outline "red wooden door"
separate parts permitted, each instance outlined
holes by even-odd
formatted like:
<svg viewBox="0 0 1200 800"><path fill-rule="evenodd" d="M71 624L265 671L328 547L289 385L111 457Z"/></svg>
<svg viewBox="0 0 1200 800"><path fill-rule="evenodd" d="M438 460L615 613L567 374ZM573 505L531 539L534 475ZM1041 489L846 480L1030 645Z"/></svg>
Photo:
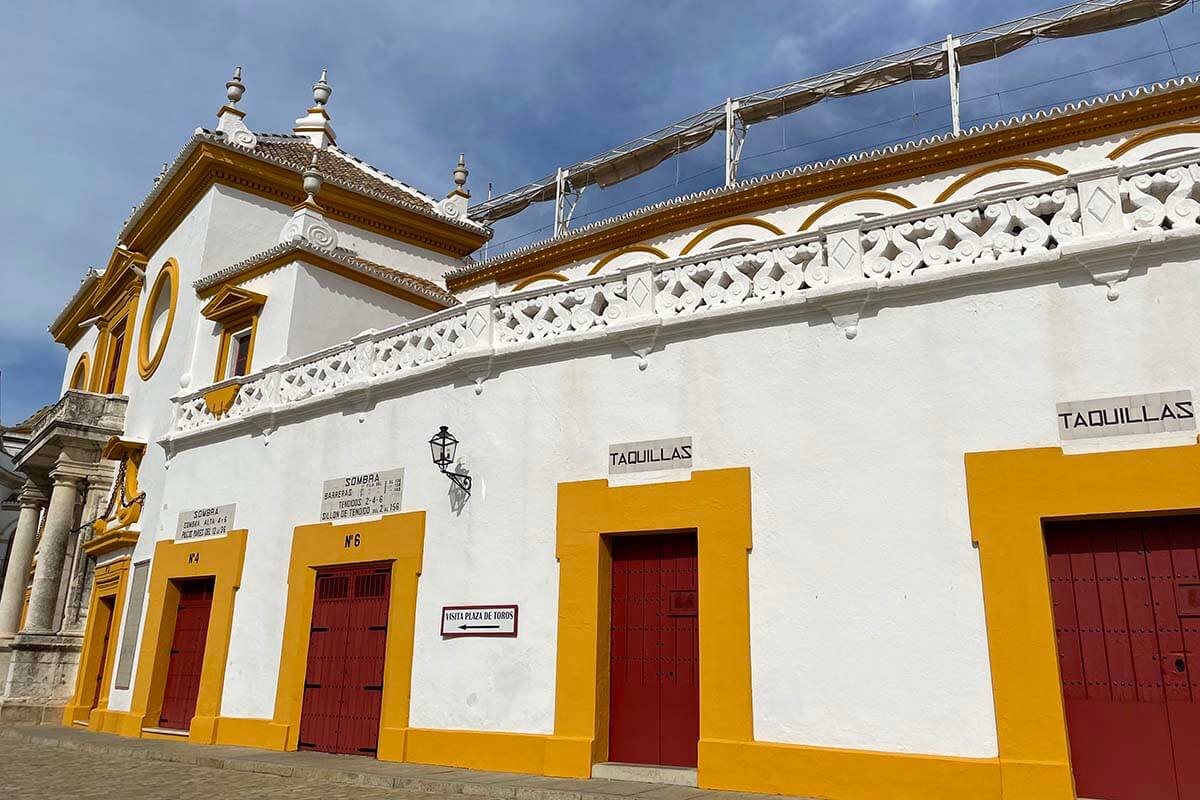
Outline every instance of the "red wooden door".
<svg viewBox="0 0 1200 800"><path fill-rule="evenodd" d="M213 594L213 578L183 581L179 585L180 595L159 723L160 727L188 730L195 712Z"/></svg>
<svg viewBox="0 0 1200 800"><path fill-rule="evenodd" d="M610 681L611 689L609 757L611 761L676 766L696 766L699 735L699 684L697 548L694 533L614 537L612 544L612 604Z"/></svg>
<svg viewBox="0 0 1200 800"><path fill-rule="evenodd" d="M364 566L342 567L319 571L317 576L299 738L299 748L349 754L375 754L377 750L383 683L390 588L390 568L386 565L373 564Z"/></svg>
<svg viewBox="0 0 1200 800"><path fill-rule="evenodd" d="M1179 516L1050 523L1046 525L1048 561L1072 763L1078 796L1108 800L1200 800L1200 675L1200 575L1197 551L1200 516Z"/></svg>

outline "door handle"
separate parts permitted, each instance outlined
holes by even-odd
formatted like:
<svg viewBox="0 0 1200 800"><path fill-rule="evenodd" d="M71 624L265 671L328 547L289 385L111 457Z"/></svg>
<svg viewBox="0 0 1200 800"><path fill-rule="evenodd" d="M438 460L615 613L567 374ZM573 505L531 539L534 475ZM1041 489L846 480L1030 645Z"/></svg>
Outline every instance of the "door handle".
<svg viewBox="0 0 1200 800"><path fill-rule="evenodd" d="M1182 658L1176 658L1174 664L1176 671L1181 673L1186 671L1186 661Z"/></svg>

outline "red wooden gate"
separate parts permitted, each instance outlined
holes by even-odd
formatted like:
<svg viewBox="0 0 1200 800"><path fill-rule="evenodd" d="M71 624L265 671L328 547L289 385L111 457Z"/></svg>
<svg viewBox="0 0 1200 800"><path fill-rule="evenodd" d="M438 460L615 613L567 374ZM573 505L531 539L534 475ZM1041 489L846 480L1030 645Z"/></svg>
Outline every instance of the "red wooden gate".
<svg viewBox="0 0 1200 800"><path fill-rule="evenodd" d="M377 750L383 683L390 586L390 568L386 565L372 564L363 566L338 567L319 571L317 575L299 738L299 748L350 754L375 754Z"/></svg>
<svg viewBox="0 0 1200 800"><path fill-rule="evenodd" d="M695 534L617 536L612 543L611 705L609 757L611 761L678 766L696 766L699 735L699 683L697 550Z"/></svg>
<svg viewBox="0 0 1200 800"><path fill-rule="evenodd" d="M179 582L180 595L159 723L160 727L187 730L195 713L212 601L214 581L211 577Z"/></svg>
<svg viewBox="0 0 1200 800"><path fill-rule="evenodd" d="M1199 516L1156 517L1047 523L1047 551L1072 763L1078 796L1108 800L1200 800L1200 632Z"/></svg>

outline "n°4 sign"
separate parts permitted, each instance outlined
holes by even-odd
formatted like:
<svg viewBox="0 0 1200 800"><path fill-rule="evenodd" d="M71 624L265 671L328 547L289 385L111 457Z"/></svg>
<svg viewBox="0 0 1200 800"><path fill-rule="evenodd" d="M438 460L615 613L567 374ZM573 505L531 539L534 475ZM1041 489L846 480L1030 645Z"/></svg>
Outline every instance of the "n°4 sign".
<svg viewBox="0 0 1200 800"><path fill-rule="evenodd" d="M516 637L518 628L518 605L474 605L472 606L447 606L442 608L441 635L446 638L453 637Z"/></svg>

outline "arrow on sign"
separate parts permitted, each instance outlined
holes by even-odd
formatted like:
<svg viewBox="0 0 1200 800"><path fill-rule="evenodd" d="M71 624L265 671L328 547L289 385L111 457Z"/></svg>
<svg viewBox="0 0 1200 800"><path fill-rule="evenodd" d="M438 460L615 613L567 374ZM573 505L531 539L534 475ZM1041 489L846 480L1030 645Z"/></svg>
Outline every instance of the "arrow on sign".
<svg viewBox="0 0 1200 800"><path fill-rule="evenodd" d="M463 624L458 626L460 630L477 629L499 629L500 625L471 625Z"/></svg>

